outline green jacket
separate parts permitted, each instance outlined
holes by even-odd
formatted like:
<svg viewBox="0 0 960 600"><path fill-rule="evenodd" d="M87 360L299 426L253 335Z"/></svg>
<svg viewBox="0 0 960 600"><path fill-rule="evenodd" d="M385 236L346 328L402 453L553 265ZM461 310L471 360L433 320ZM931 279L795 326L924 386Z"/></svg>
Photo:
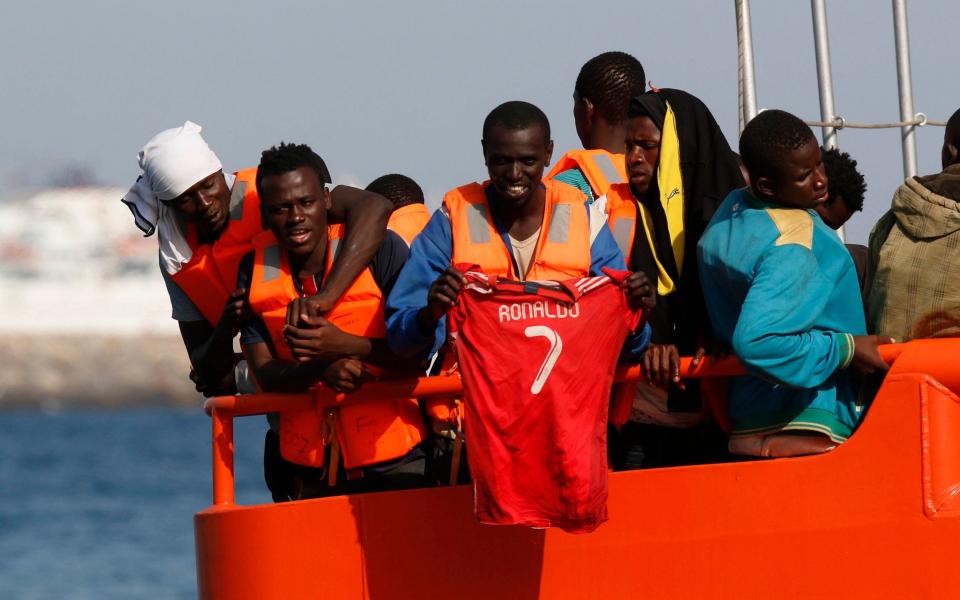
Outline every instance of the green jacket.
<svg viewBox="0 0 960 600"><path fill-rule="evenodd" d="M865 293L868 330L872 333L891 336L899 342L915 338L960 336L960 164L949 167L939 174L908 179L895 192L891 208L874 227L870 237Z"/></svg>

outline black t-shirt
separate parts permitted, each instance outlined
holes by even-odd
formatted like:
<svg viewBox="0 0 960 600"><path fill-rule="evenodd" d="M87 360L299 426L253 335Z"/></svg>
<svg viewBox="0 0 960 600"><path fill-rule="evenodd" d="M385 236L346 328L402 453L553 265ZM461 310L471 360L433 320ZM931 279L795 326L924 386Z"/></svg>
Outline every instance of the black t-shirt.
<svg viewBox="0 0 960 600"><path fill-rule="evenodd" d="M382 242L369 265L373 278L385 298L389 295L407 258L408 248L405 242L395 232L387 230ZM264 342L271 338L263 320L258 316L254 316L241 327L241 343L249 345ZM253 273L255 252L251 250L241 261L238 273L237 288L249 288ZM322 289L324 273L320 272L314 276L317 289ZM297 291L303 294L300 279L294 276L293 280Z"/></svg>

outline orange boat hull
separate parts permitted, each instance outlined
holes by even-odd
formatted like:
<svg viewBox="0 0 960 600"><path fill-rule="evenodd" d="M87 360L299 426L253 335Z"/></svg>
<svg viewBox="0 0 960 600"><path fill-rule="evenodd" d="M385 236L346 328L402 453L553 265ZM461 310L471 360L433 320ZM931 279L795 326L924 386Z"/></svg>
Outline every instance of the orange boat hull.
<svg viewBox="0 0 960 600"><path fill-rule="evenodd" d="M414 490L256 506L215 505L195 516L199 592L201 598L658 598L821 598L943 598L960 594L960 568L955 567L960 542L960 399L940 380L958 379L954 374L904 372L895 365L858 432L845 444L826 455L615 473L610 476L609 520L591 535L571 535L560 531L479 525L473 516L470 487ZM960 359L960 340L917 347L917 351L953 354L938 358L943 369ZM902 363L915 368L916 356ZM912 354L914 343L902 352Z"/></svg>

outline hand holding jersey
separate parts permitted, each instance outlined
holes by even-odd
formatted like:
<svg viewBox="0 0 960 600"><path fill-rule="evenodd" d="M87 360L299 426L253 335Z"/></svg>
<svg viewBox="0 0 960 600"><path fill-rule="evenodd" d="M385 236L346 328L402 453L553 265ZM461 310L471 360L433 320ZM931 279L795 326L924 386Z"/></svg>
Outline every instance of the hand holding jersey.
<svg viewBox="0 0 960 600"><path fill-rule="evenodd" d="M656 303L656 299L653 288L644 273L640 271L636 271L631 273L620 282L620 286L624 291L628 305L631 310L638 311L644 309L653 309Z"/></svg>
<svg viewBox="0 0 960 600"><path fill-rule="evenodd" d="M610 275L557 282L517 282L467 271L459 301L450 314L457 333L456 351L463 380L467 430L471 446L470 466L475 492L475 510L480 522L494 524L520 524L535 527L559 527L574 533L590 532L606 520L607 474L606 439L609 399L617 358L626 336L641 322L641 314L629 307L626 295L617 288L625 283L627 272L606 271ZM583 369L588 353L591 368Z"/></svg>
<svg viewBox="0 0 960 600"><path fill-rule="evenodd" d="M430 321L424 321L430 325L424 325L424 331L430 331L441 317L458 304L458 300L465 281L464 275L458 268L451 266L438 277L431 286L428 294L426 311L424 319L429 315ZM633 272L623 278L618 284L624 292L629 308L636 311L655 308L656 299L652 287L643 272Z"/></svg>
<svg viewBox="0 0 960 600"><path fill-rule="evenodd" d="M428 292L426 311L422 320L425 325L424 330L428 332L432 330L441 317L456 305L464 280L463 274L456 267L450 266L431 285Z"/></svg>
<svg viewBox="0 0 960 600"><path fill-rule="evenodd" d="M464 277L451 264L477 264L487 275L527 281L566 280L601 274L603 267L624 270L623 259L608 228L600 221L591 223L590 211L581 192L565 184L541 180L552 150L547 119L539 109L525 102L509 102L492 111L484 123L484 157L490 181L462 186L449 191L418 239L387 303L388 340L393 350L408 356L424 357L438 351L445 342L439 369L444 372L456 370L456 358L449 343L448 311L459 312L464 302ZM608 286L624 305L639 306L653 301L653 288L641 273L625 281L623 292L615 285ZM434 425L455 423L460 409L452 398L426 400L425 405ZM638 357L650 337L646 327L630 338L629 351ZM592 342L583 342L582 348L589 348ZM496 333L486 341L499 338Z"/></svg>
<svg viewBox="0 0 960 600"><path fill-rule="evenodd" d="M601 222L593 222L583 194L568 185L541 179L552 154L549 122L540 109L526 102L507 102L488 114L483 126L483 151L490 181L480 184L469 184L449 191L414 246L387 304L388 340L393 350L403 355L424 358L436 352L447 338L443 313L456 299L461 284L456 273L449 271L452 263L480 264L485 272L518 279L543 280L598 275L603 267L624 269L623 258L609 229ZM640 302L647 289L638 275L627 284L633 302ZM632 338L631 352L638 356L647 343L645 337ZM527 245L531 238L537 243Z"/></svg>

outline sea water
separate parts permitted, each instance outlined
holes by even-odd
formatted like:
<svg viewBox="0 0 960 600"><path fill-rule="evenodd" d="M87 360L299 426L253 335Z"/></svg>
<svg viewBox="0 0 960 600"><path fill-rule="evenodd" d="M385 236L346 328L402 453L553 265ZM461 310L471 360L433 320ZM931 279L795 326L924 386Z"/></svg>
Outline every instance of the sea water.
<svg viewBox="0 0 960 600"><path fill-rule="evenodd" d="M0 412L0 599L157 599L197 597L192 516L211 503L211 423L202 410L134 409L126 410L69 410L60 412L18 411ZM253 504L271 501L262 479L263 436L267 426L263 416L235 419L237 503Z"/></svg>

